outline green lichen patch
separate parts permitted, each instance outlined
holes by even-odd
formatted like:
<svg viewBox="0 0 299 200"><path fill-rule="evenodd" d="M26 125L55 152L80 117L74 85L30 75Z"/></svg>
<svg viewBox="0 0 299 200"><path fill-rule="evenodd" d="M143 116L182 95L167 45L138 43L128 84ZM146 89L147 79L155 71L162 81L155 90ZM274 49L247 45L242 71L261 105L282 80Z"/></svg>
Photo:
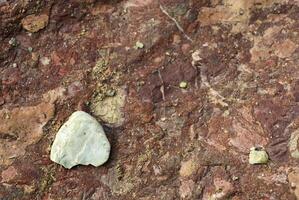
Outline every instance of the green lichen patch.
<svg viewBox="0 0 299 200"><path fill-rule="evenodd" d="M90 106L92 113L103 121L113 126L120 126L124 121L124 115L122 111L123 106L124 107L126 96L126 94L124 90L119 88L119 89L111 91L108 96L106 92L106 96L103 100L101 93L99 96L95 96L92 101Z"/></svg>

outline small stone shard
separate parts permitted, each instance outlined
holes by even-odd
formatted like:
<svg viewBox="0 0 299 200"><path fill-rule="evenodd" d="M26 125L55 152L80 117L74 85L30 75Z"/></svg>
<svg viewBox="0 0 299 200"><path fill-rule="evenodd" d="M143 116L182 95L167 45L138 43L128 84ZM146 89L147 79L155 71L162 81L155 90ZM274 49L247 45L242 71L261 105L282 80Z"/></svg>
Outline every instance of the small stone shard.
<svg viewBox="0 0 299 200"><path fill-rule="evenodd" d="M50 159L55 162L69 169L77 165L88 165L90 164L97 167L103 164L108 160L110 152L110 144L107 138L101 125L97 121L97 120L90 115L82 111L77 111L72 114L68 120L60 129L57 134L51 149Z"/></svg>
<svg viewBox="0 0 299 200"><path fill-rule="evenodd" d="M23 19L22 19L21 23L24 29L32 33L38 32L40 30L46 27L48 23L49 19L49 16L45 14L40 14L42 15L29 15Z"/></svg>
<svg viewBox="0 0 299 200"><path fill-rule="evenodd" d="M139 41L137 41L134 47L134 49L140 49L144 48L144 44Z"/></svg>
<svg viewBox="0 0 299 200"><path fill-rule="evenodd" d="M180 81L179 87L184 89L187 88L188 84L187 82L183 81L181 83Z"/></svg>
<svg viewBox="0 0 299 200"><path fill-rule="evenodd" d="M263 149L252 147L254 148L251 148L249 156L249 163L252 164L266 164L268 162L269 158L267 152Z"/></svg>

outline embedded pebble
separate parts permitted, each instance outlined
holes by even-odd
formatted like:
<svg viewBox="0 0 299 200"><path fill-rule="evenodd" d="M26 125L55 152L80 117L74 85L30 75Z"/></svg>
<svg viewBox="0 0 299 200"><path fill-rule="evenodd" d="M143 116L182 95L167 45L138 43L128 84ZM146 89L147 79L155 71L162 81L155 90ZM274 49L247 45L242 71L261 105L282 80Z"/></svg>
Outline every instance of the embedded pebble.
<svg viewBox="0 0 299 200"><path fill-rule="evenodd" d="M134 47L134 49L140 49L144 48L144 44L139 41L137 41Z"/></svg>
<svg viewBox="0 0 299 200"><path fill-rule="evenodd" d="M55 162L69 169L77 165L92 165L97 167L103 164L108 160L110 152L110 144L107 138L101 125L97 121L97 120L87 113L82 111L77 111L72 114L68 120L60 129L57 134L51 149L50 159Z"/></svg>
<svg viewBox="0 0 299 200"><path fill-rule="evenodd" d="M267 152L265 150L258 148L253 147L253 148L250 149L249 159L249 163L252 164L265 164L267 163L269 158Z"/></svg>
<svg viewBox="0 0 299 200"><path fill-rule="evenodd" d="M40 15L29 15L25 17L25 18L21 20L21 23L24 29L32 33L38 32L40 30L46 27L48 23L49 19L49 16L46 14L42 14Z"/></svg>
<svg viewBox="0 0 299 200"><path fill-rule="evenodd" d="M181 83L180 81L179 87L184 89L187 88L188 84L187 82L183 81Z"/></svg>
<svg viewBox="0 0 299 200"><path fill-rule="evenodd" d="M43 66L44 65L45 66L50 64L50 59L47 57L42 57L40 60Z"/></svg>

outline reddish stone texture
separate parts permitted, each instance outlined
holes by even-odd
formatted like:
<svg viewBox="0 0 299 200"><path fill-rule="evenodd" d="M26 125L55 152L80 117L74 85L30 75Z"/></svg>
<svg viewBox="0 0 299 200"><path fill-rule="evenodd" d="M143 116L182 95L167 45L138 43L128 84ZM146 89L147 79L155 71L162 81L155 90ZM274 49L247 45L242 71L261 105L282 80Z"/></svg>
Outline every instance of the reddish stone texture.
<svg viewBox="0 0 299 200"><path fill-rule="evenodd" d="M144 200L161 199L276 199L289 200L298 198L298 158L293 158L289 151L289 139L298 130L299 109L299 82L298 35L299 1L263 0L201 0L165 0L161 1L147 0L108 0L62 1L55 0L39 1L0 1L0 174L0 199L140 199ZM68 170L51 162L49 158L50 148L58 129L74 111L83 109L93 114L91 103L120 88L126 89L126 105L120 110L125 118L124 123L118 127L102 123L112 146L111 158L102 167L78 166ZM270 159L267 165L249 165L248 158L250 147L264 146ZM134 48L137 41L143 43L143 48ZM178 87L182 80L188 84L186 88Z"/></svg>
<svg viewBox="0 0 299 200"><path fill-rule="evenodd" d="M7 183L12 180L16 177L17 173L16 169L12 166L9 167L5 170L3 171L1 175L2 177L2 183Z"/></svg>

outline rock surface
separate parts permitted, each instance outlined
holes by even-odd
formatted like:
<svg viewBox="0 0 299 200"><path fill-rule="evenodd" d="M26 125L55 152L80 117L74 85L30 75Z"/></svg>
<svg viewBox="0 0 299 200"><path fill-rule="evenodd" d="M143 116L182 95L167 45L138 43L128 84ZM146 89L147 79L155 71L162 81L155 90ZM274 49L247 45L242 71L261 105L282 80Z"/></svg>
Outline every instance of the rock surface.
<svg viewBox="0 0 299 200"><path fill-rule="evenodd" d="M82 111L76 111L71 115L69 119L60 129L57 134L51 149L51 153L50 157L52 161L62 165L66 168L70 169L74 166L81 164L82 165L88 165L90 164L97 167L103 164L108 160L110 152L110 144L106 136L102 127L93 117L86 113Z"/></svg>
<svg viewBox="0 0 299 200"><path fill-rule="evenodd" d="M3 4L0 0L0 117L0 199L139 199L143 200L160 199L250 199L254 200L267 199L293 200L299 197L298 165L299 93L299 36L299 0L293 0L165 0L161 1L147 0L81 0L63 1L53 0L7 1ZM113 152L109 157L109 163L99 167L75 167L71 170L59 167L49 159L50 146L59 129L74 110L86 110L107 126L108 139L113 145ZM49 15L47 27L33 34L23 28L21 20L30 15L39 16L43 14ZM270 164L253 166L248 163L250 147L264 146L271 160ZM47 102L42 96L50 90L55 91L50 99L60 94L64 95L54 102ZM137 40L144 44L143 48L135 49ZM184 80L188 84L186 89L178 87ZM119 92L119 88L125 88L125 97Z"/></svg>
<svg viewBox="0 0 299 200"><path fill-rule="evenodd" d="M60 95L59 91L50 91L44 94L43 98L44 102L34 106L29 106L18 108L8 109L4 109L0 110L0 117L1 121L0 126L0 138L3 140L0 140L0 164L5 165L10 164L18 157L24 155L25 150L28 146L36 143L42 138L43 132L43 128L54 115L55 109L54 102L58 99Z"/></svg>
<svg viewBox="0 0 299 200"><path fill-rule="evenodd" d="M295 167L289 170L291 171L288 174L288 180L291 187L291 191L292 189L297 199L299 199L299 186L298 188L299 184L299 168L297 167Z"/></svg>

